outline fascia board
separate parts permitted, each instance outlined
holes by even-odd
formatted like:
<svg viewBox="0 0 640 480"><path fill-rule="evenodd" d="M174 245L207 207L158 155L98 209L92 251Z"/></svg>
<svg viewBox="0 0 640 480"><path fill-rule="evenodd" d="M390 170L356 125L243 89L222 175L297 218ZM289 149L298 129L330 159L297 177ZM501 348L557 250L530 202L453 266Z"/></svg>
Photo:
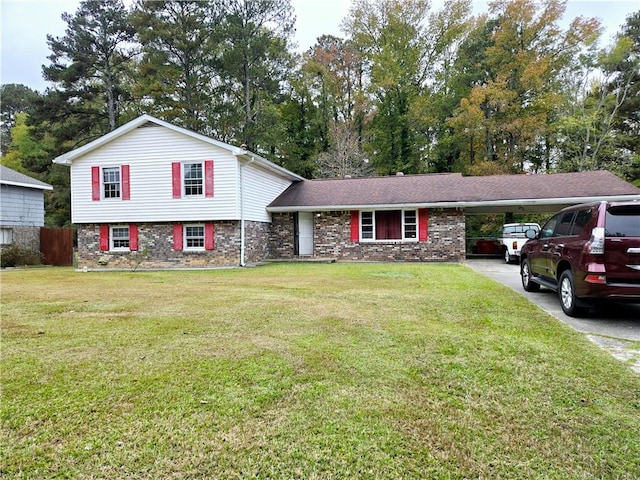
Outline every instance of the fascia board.
<svg viewBox="0 0 640 480"><path fill-rule="evenodd" d="M155 118L145 114L133 120L89 143L57 157L53 159L53 163L67 165L71 165L73 160L94 150L133 130L148 121L159 122Z"/></svg>
<svg viewBox="0 0 640 480"><path fill-rule="evenodd" d="M293 181L303 181L307 179L286 169L250 151L237 148L238 152L233 154L238 158L238 160L248 164L254 162L268 170Z"/></svg>
<svg viewBox="0 0 640 480"><path fill-rule="evenodd" d="M53 186L47 184L43 185L25 183L5 180L2 180L0 183L6 185L16 186L20 187L36 189L45 190L53 190Z"/></svg>
<svg viewBox="0 0 640 480"><path fill-rule="evenodd" d="M439 208L443 209L458 208L489 207L499 207L537 205L555 205L588 203L600 201L640 201L640 195L614 195L610 196L574 197L551 198L484 201L434 202L403 204L369 204L335 205L297 206L275 207L267 207L267 211L273 213L284 213L302 211L311 211L315 212L324 211L369 210L378 210L430 208Z"/></svg>

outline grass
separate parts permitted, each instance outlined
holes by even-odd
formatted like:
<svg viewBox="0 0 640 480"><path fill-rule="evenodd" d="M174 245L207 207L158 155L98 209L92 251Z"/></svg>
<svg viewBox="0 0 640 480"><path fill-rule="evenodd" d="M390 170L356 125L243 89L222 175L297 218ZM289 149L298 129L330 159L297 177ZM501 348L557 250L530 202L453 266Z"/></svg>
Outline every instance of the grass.
<svg viewBox="0 0 640 480"><path fill-rule="evenodd" d="M67 269L43 268L2 272L2 478L294 479L365 478L369 479L546 478L640 478L640 378L629 369L510 290L458 264L289 264L237 270L116 273L76 273Z"/></svg>

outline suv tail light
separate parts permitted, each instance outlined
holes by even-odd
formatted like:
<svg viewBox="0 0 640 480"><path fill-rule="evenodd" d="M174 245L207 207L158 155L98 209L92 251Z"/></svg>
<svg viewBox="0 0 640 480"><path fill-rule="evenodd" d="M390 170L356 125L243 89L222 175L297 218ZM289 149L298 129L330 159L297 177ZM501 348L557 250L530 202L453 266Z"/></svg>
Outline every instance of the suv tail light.
<svg viewBox="0 0 640 480"><path fill-rule="evenodd" d="M590 240L585 244L584 251L585 253L594 254L604 254L605 236L605 230L602 226L593 228Z"/></svg>

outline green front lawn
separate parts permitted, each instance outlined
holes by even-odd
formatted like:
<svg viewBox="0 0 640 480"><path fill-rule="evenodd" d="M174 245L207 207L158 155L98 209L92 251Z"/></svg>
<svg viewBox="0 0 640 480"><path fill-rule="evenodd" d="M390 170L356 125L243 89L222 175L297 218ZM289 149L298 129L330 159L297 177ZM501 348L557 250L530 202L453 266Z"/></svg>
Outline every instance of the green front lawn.
<svg viewBox="0 0 640 480"><path fill-rule="evenodd" d="M255 268L226 270L118 273L77 273L67 269L44 268L2 271L2 450L1 478L300 479L361 478L397 479L461 478L640 478L640 376L528 302L523 297L459 264L281 264Z"/></svg>

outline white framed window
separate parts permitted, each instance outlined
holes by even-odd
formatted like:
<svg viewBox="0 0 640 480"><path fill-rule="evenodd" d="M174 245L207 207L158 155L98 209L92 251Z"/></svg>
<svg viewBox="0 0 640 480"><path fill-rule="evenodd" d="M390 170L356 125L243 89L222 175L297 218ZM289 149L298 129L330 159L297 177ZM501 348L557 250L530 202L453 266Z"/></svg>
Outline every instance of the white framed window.
<svg viewBox="0 0 640 480"><path fill-rule="evenodd" d="M119 251L130 251L130 231L129 226L110 226L110 250Z"/></svg>
<svg viewBox="0 0 640 480"><path fill-rule="evenodd" d="M105 199L110 198L121 198L121 186L120 167L110 167L102 169L103 177L103 195Z"/></svg>
<svg viewBox="0 0 640 480"><path fill-rule="evenodd" d="M184 225L184 250L205 250L205 229L204 225L200 224L194 225Z"/></svg>
<svg viewBox="0 0 640 480"><path fill-rule="evenodd" d="M3 245L9 245L13 244L13 229L11 228L0 228L0 244Z"/></svg>
<svg viewBox="0 0 640 480"><path fill-rule="evenodd" d="M404 239L411 240L417 240L418 236L418 218L416 210L403 210L403 233Z"/></svg>
<svg viewBox="0 0 640 480"><path fill-rule="evenodd" d="M418 241L418 219L417 210L377 210L375 211L360 211L360 239L363 241L380 241L401 240Z"/></svg>
<svg viewBox="0 0 640 480"><path fill-rule="evenodd" d="M375 239L374 232L374 212L370 211L362 211L361 214L361 233L360 238L364 240L371 240Z"/></svg>
<svg viewBox="0 0 640 480"><path fill-rule="evenodd" d="M183 168L184 194L186 196L199 196L203 195L203 187L204 183L203 172L203 163L184 163Z"/></svg>

